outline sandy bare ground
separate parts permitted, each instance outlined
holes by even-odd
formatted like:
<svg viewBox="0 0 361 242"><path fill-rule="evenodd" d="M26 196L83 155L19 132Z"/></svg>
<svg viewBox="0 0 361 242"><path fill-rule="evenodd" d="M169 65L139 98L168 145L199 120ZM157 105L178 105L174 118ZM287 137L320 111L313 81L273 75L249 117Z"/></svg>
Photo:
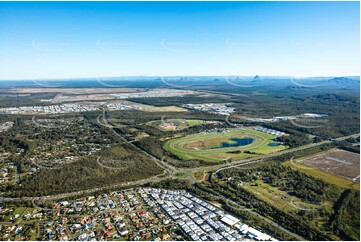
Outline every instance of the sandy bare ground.
<svg viewBox="0 0 361 242"><path fill-rule="evenodd" d="M125 100L119 100L114 101L107 102L109 103L118 103L131 106L139 107L142 111L153 112L185 112L189 111L187 109L175 106L160 106L160 107L149 105L143 104Z"/></svg>
<svg viewBox="0 0 361 242"><path fill-rule="evenodd" d="M310 156L306 158L298 161L310 167L319 169L334 175L349 179L355 181L360 181L360 154L358 154L351 152L338 149L332 149L332 150L318 154Z"/></svg>

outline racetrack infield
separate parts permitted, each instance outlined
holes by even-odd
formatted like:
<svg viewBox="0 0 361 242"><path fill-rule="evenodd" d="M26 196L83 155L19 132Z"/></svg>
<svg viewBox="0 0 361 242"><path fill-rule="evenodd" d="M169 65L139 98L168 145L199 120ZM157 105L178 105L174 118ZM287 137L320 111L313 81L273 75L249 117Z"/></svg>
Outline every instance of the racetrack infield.
<svg viewBox="0 0 361 242"><path fill-rule="evenodd" d="M285 149L286 147L282 145L276 146L269 146L268 143L275 143L273 140L276 136L249 129L230 129L225 132L220 132L204 133L186 136L181 138L174 139L169 141L165 144L165 148L173 153L182 159L188 160L191 159L197 159L207 161L221 161L227 159L237 160L271 153ZM218 146L223 142L232 143L231 138L252 138L253 142L247 145L241 146L221 148L213 148ZM257 154L244 153L244 151L254 152ZM228 153L231 152L235 152L238 151L241 153Z"/></svg>

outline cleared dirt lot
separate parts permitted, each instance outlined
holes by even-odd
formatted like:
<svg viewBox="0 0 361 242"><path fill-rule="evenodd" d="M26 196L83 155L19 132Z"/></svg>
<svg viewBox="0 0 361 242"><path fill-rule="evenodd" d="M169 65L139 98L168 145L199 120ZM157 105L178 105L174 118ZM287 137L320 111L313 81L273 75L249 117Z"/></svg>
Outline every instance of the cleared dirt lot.
<svg viewBox="0 0 361 242"><path fill-rule="evenodd" d="M353 181L358 182L360 181L360 154L358 154L338 149L332 149L332 150L311 156L298 160L297 162L310 167L315 168L340 177L346 178Z"/></svg>

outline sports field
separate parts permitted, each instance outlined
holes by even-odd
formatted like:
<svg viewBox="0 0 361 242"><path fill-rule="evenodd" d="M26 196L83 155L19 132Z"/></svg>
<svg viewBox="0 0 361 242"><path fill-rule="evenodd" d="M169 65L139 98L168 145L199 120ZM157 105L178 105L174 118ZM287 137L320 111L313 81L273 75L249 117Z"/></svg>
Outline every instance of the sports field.
<svg viewBox="0 0 361 242"><path fill-rule="evenodd" d="M165 144L165 148L181 158L186 160L193 159L199 159L207 161L219 161L231 159L233 160L256 156L264 154L268 154L285 149L285 145L269 146L270 143L277 143L272 140L276 137L275 136L250 129L230 129L224 132L218 132L204 133L186 136L181 138L174 139L169 141ZM252 139L253 140L248 144L240 146L232 146L237 142L233 139L241 139L244 138Z"/></svg>

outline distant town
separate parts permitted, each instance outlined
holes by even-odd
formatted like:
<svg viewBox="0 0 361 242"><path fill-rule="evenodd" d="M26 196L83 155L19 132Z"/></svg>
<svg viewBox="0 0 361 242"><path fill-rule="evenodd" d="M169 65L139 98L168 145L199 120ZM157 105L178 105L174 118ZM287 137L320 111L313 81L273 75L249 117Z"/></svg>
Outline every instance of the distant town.
<svg viewBox="0 0 361 242"><path fill-rule="evenodd" d="M184 107L188 109L195 110L206 111L222 115L229 115L235 112L235 108L230 104L224 103L207 103L203 104L185 104L181 106Z"/></svg>
<svg viewBox="0 0 361 242"><path fill-rule="evenodd" d="M184 90L162 89L153 89L149 90L136 92L97 94L89 94L65 95L61 94L57 95L52 99L42 101L44 105L32 106L31 105L27 106L13 107L0 108L0 114L61 114L85 112L102 110L103 107L113 110L119 110L142 109L142 106L149 106L125 101L119 101L121 100L133 98L142 98L165 97L182 97L182 96L195 94L196 92ZM58 104L49 105L44 104L50 102Z"/></svg>

